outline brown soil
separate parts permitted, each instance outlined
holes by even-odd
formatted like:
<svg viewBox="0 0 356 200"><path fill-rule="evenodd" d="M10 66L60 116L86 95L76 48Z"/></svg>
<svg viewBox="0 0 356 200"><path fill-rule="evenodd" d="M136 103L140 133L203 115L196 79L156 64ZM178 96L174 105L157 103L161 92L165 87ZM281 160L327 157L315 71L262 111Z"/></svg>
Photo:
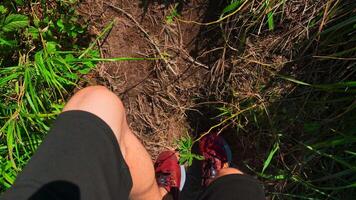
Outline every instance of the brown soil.
<svg viewBox="0 0 356 200"><path fill-rule="evenodd" d="M80 12L89 19L91 33L97 35L110 22L115 19L116 23L101 46L102 56L107 58L122 57L160 57L159 54L169 57L169 61L158 60L154 61L131 61L102 63L95 73L91 75L91 84L104 84L111 88L123 101L126 107L130 126L141 139L153 157L164 148L175 148L175 139L186 133L190 130L184 113L194 105L193 99L202 85L205 75L209 72L204 64L197 63L189 54L193 46L200 27L196 25L183 23L166 23L166 16L170 14L173 6L156 3L148 5L148 9L140 5L141 1L115 1L87 0L81 4ZM192 1L181 10L182 17L198 21L204 13L204 8L196 1Z"/></svg>

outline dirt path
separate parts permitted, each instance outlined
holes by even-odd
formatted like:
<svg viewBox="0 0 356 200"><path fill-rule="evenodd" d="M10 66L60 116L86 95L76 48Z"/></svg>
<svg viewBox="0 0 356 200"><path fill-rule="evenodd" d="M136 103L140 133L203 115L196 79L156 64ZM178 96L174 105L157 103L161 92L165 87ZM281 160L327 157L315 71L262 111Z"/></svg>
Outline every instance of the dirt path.
<svg viewBox="0 0 356 200"><path fill-rule="evenodd" d="M199 33L200 27L194 24L178 23L168 23L166 17L171 13L174 6L155 3L148 5L148 9L141 5L141 1L114 1L88 0L80 7L80 12L88 16L92 33L97 34L112 20L117 20L113 28L101 48L103 56L108 58L117 57L168 57L167 61L162 60L152 61L130 61L101 64L93 78L93 82L104 83L122 98L127 109L130 125L149 150L153 157L164 148L174 148L175 138L190 132L186 119L186 111L194 105L193 99L202 85L206 73L209 73L206 65L196 62L189 54L195 46L195 39ZM181 10L182 15L185 19L198 20L204 13L204 8L196 1L192 1Z"/></svg>

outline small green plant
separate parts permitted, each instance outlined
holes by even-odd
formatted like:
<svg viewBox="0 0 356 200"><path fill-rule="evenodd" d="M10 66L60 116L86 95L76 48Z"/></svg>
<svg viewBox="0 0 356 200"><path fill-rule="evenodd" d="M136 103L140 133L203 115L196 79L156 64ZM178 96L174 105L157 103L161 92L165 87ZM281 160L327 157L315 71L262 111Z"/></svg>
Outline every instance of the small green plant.
<svg viewBox="0 0 356 200"><path fill-rule="evenodd" d="M191 166L193 162L194 159L201 160L205 159L204 158L203 156L195 154L192 152L192 148L194 144L194 142L192 138L188 135L183 137L182 137L177 141L179 156L179 162L181 165L185 164L189 166Z"/></svg>
<svg viewBox="0 0 356 200"><path fill-rule="evenodd" d="M173 23L174 19L175 18L180 16L177 10L177 8L179 4L180 3L176 3L172 8L170 13L167 17L166 15L166 23L170 24Z"/></svg>

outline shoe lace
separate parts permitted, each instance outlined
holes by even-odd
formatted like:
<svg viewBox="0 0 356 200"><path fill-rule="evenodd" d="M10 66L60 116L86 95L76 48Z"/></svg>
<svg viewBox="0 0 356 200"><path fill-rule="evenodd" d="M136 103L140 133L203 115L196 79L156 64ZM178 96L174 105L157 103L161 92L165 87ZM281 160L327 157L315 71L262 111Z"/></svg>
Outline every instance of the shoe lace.
<svg viewBox="0 0 356 200"><path fill-rule="evenodd" d="M223 163L225 162L219 157L215 155L208 152L206 153L209 155L206 159L203 168L203 174L202 179L203 177L203 182L204 182L209 179L212 179L216 177L218 173L218 167L216 161L216 160L220 160L222 164ZM222 167L221 165L220 167Z"/></svg>
<svg viewBox="0 0 356 200"><path fill-rule="evenodd" d="M207 159L204 167L204 171L203 178L208 178L206 179L215 178L217 174L217 170L216 163L215 159L210 158L208 159Z"/></svg>
<svg viewBox="0 0 356 200"><path fill-rule="evenodd" d="M171 175L171 173L162 173L164 172L157 174L156 177L157 182L159 186L164 187L170 186L174 184L174 180Z"/></svg>

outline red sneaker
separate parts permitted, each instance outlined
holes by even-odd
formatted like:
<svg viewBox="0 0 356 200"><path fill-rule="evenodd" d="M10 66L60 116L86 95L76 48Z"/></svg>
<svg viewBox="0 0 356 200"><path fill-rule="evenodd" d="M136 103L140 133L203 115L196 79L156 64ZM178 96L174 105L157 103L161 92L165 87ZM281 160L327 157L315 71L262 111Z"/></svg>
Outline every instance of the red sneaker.
<svg viewBox="0 0 356 200"><path fill-rule="evenodd" d="M220 136L215 133L212 133L202 138L199 142L199 149L204 158L202 165L202 185L207 186L211 181L213 179L217 176L218 172L227 165L228 167L231 163L232 157L230 148L226 141Z"/></svg>
<svg viewBox="0 0 356 200"><path fill-rule="evenodd" d="M173 198L176 200L179 198L179 193L182 189L185 181L185 172L184 167L179 165L177 157L175 152L173 151L163 151L158 157L154 165L156 177L157 182L160 187L164 187L168 192L172 194Z"/></svg>

